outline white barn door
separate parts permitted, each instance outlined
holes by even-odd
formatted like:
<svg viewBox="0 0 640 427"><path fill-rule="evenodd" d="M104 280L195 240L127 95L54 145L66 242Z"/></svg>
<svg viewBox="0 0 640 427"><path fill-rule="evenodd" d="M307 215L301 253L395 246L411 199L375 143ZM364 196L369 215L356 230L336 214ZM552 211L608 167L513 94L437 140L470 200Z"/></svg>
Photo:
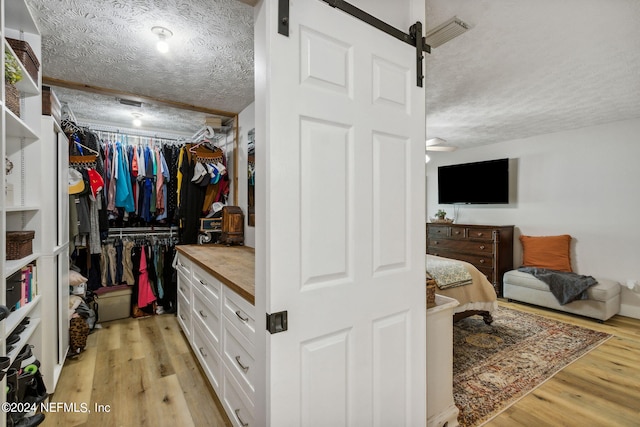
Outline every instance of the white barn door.
<svg viewBox="0 0 640 427"><path fill-rule="evenodd" d="M318 0L290 0L289 38L277 33L278 1L264 0L256 14L257 161L256 313L288 311L288 331L263 335L256 344L259 356L265 358L264 396L257 390L256 420L274 427L301 426L422 426L426 424L425 251L424 199L425 109L424 89L416 86L416 49ZM412 2L412 11L405 11L414 21L423 21L424 0Z"/></svg>

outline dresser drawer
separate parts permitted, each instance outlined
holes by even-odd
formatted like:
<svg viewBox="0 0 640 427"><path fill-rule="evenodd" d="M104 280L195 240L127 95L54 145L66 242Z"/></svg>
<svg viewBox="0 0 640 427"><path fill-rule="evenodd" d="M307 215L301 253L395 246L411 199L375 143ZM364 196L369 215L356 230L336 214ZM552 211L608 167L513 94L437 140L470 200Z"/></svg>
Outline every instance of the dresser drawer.
<svg viewBox="0 0 640 427"><path fill-rule="evenodd" d="M192 346L197 357L211 384L216 392L219 394L221 390L221 379L223 372L222 360L219 354L207 337L207 333L202 329L198 322L194 322L193 327Z"/></svg>
<svg viewBox="0 0 640 427"><path fill-rule="evenodd" d="M178 321L188 339L190 339L191 335L191 308L189 303L182 294L178 291L177 300L177 315Z"/></svg>
<svg viewBox="0 0 640 427"><path fill-rule="evenodd" d="M493 259L492 254L487 254L486 256L460 253L456 253L455 256L450 256L450 257L471 263L479 269L483 269L487 270L493 268Z"/></svg>
<svg viewBox="0 0 640 427"><path fill-rule="evenodd" d="M429 224L428 227L428 236L433 236L448 237L450 234L450 228L449 226L441 225L433 225Z"/></svg>
<svg viewBox="0 0 640 427"><path fill-rule="evenodd" d="M218 313L220 310L221 292L222 286L221 282L208 273L203 270L198 266L194 266L192 283L194 288L198 290L210 301L211 305L217 307Z"/></svg>
<svg viewBox="0 0 640 427"><path fill-rule="evenodd" d="M485 229L481 228L475 228L471 229L468 229L467 235L470 240L485 241L489 241L489 242L493 241L494 237L493 235L494 229L488 228Z"/></svg>
<svg viewBox="0 0 640 427"><path fill-rule="evenodd" d="M225 321L231 322L250 342L253 342L255 334L256 325L255 320L255 307L245 299L225 286L224 291L222 311L225 317Z"/></svg>
<svg viewBox="0 0 640 427"><path fill-rule="evenodd" d="M465 252L480 254L486 254L490 257L493 252L493 248L491 243L463 240L429 238L428 241L428 247L437 250L444 249Z"/></svg>
<svg viewBox="0 0 640 427"><path fill-rule="evenodd" d="M223 354L224 364L234 376L247 396L253 401L255 390L255 361L254 357L255 351L252 344L231 324L225 321L224 324L223 339L224 347Z"/></svg>
<svg viewBox="0 0 640 427"><path fill-rule="evenodd" d="M182 272L187 278L191 279L191 275L192 263L188 258L183 255L179 253L178 252L178 257L175 266L178 272Z"/></svg>
<svg viewBox="0 0 640 427"><path fill-rule="evenodd" d="M466 239L467 237L467 231L468 231L466 227L458 226L452 226L450 230L450 237L454 239Z"/></svg>
<svg viewBox="0 0 640 427"><path fill-rule="evenodd" d="M255 410L254 406L243 392L231 373L225 366L224 384L223 387L223 405L233 425L237 427L249 427L257 425L254 418Z"/></svg>
<svg viewBox="0 0 640 427"><path fill-rule="evenodd" d="M184 274L181 270L177 270L177 286L178 294L183 296L186 301L189 302L191 301L191 286L192 288L191 281Z"/></svg>
<svg viewBox="0 0 640 427"><path fill-rule="evenodd" d="M207 333L209 341L213 344L216 350L220 351L221 323L221 319L219 307L211 305L210 301L196 288L193 289L193 309L191 314L193 323L199 323L202 331Z"/></svg>

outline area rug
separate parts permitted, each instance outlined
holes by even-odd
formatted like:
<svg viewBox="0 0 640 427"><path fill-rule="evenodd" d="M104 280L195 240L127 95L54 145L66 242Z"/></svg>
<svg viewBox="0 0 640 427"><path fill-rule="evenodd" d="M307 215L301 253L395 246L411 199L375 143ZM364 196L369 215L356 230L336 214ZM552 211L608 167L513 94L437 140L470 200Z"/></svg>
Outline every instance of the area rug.
<svg viewBox="0 0 640 427"><path fill-rule="evenodd" d="M454 401L460 412L458 420L462 427L478 426L491 419L547 380L566 366L607 340L611 335L503 307L494 312L492 325L486 325L479 316L468 317L454 324Z"/></svg>

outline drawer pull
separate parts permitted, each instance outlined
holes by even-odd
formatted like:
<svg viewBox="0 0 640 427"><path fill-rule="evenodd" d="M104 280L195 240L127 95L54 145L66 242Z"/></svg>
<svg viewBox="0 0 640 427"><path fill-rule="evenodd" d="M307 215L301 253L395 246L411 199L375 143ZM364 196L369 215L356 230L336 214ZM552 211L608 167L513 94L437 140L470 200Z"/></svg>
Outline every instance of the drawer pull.
<svg viewBox="0 0 640 427"><path fill-rule="evenodd" d="M248 427L249 425L250 424L246 423L241 419L239 414L240 410L241 409L235 409L235 413L236 417L242 426L243 427Z"/></svg>
<svg viewBox="0 0 640 427"><path fill-rule="evenodd" d="M180 291L183 293L185 293L185 291L184 287L180 286Z"/></svg>
<svg viewBox="0 0 640 427"><path fill-rule="evenodd" d="M455 234L458 234L456 235L460 234L460 231L455 231Z"/></svg>
<svg viewBox="0 0 640 427"><path fill-rule="evenodd" d="M183 321L186 321L186 318L185 317L181 312L180 317Z"/></svg>
<svg viewBox="0 0 640 427"><path fill-rule="evenodd" d="M199 347L199 351L203 357L206 357L204 358L208 357L206 353L204 351L204 347Z"/></svg>
<svg viewBox="0 0 640 427"><path fill-rule="evenodd" d="M479 249L480 247L480 250L484 250L485 248L485 246L484 245L480 245Z"/></svg>
<svg viewBox="0 0 640 427"><path fill-rule="evenodd" d="M434 241L434 244L437 245L439 244L439 241Z"/></svg>
<svg viewBox="0 0 640 427"><path fill-rule="evenodd" d="M207 315L201 310L199 310L199 313L202 318L205 319L207 318Z"/></svg>
<svg viewBox="0 0 640 427"><path fill-rule="evenodd" d="M246 323L250 319L247 317L242 317L240 309L239 311L238 309L235 313L238 318L242 321Z"/></svg>
<svg viewBox="0 0 640 427"><path fill-rule="evenodd" d="M480 264L484 264L485 260L484 259L480 259L479 262Z"/></svg>
<svg viewBox="0 0 640 427"><path fill-rule="evenodd" d="M483 236L484 233L480 232L478 232L477 235L479 237Z"/></svg>
<svg viewBox="0 0 640 427"><path fill-rule="evenodd" d="M199 279L199 281L203 286L207 287L208 285L208 283L204 281Z"/></svg>
<svg viewBox="0 0 640 427"><path fill-rule="evenodd" d="M245 373L249 370L249 366L245 366L241 363L240 358L240 356L235 356L235 359L237 363Z"/></svg>

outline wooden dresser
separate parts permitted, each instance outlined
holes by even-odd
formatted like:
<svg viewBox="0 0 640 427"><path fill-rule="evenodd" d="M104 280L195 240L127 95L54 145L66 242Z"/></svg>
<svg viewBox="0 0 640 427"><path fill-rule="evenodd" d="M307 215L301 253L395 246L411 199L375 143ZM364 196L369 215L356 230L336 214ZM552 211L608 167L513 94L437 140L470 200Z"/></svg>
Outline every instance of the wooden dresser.
<svg viewBox="0 0 640 427"><path fill-rule="evenodd" d="M502 297L503 277L504 273L513 269L513 242L514 226L503 226L427 223L427 253L434 255L465 261L472 264L485 274L494 287L498 296Z"/></svg>

